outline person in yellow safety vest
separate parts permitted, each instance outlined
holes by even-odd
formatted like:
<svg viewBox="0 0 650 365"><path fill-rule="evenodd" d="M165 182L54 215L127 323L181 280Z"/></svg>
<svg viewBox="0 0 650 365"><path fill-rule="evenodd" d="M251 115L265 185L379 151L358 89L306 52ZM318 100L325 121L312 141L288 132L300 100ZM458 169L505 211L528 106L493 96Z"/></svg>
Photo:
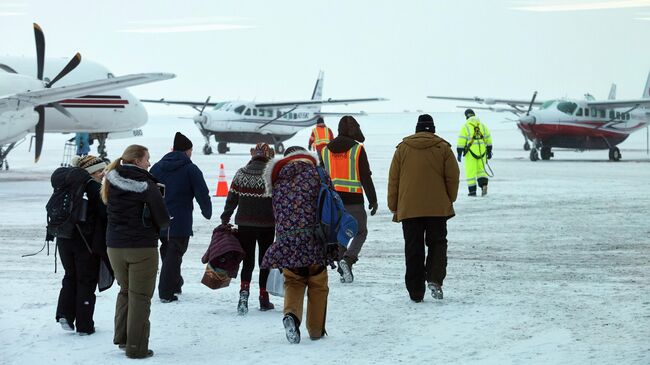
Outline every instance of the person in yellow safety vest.
<svg viewBox="0 0 650 365"><path fill-rule="evenodd" d="M486 125L479 120L472 109L467 109L465 112L466 122L461 129L459 134L457 146L458 162L461 162L461 158L465 156L465 174L470 196L475 197L477 194L477 184L481 189L481 196L487 195L488 177L485 167L487 160L492 158L492 139L489 131Z"/></svg>
<svg viewBox="0 0 650 365"><path fill-rule="evenodd" d="M318 117L316 126L312 130L308 144L308 149L310 150L314 149L318 153L319 157L323 148L334 138L331 129L326 126L324 121L322 117Z"/></svg>
<svg viewBox="0 0 650 365"><path fill-rule="evenodd" d="M339 252L339 263L338 271L341 276L341 282L350 284L353 280L352 265L358 261L358 256L367 236L367 215L365 210L363 193L364 189L369 203L370 215L374 216L378 208L376 191L371 177L372 173L369 164L365 149L361 143L366 140L357 121L351 116L343 116L340 121L338 127L338 136L334 139L322 150L321 157L322 164L330 176L334 188L339 194L344 204L346 211L352 215L358 222L358 233L349 244L347 249L341 248Z"/></svg>

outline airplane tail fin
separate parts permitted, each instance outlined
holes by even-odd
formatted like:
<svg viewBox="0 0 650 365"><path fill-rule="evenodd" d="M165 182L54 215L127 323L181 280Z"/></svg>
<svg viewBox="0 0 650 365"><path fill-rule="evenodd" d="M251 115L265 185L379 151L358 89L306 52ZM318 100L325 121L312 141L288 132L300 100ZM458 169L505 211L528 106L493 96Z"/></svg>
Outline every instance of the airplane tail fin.
<svg viewBox="0 0 650 365"><path fill-rule="evenodd" d="M616 95L617 85L614 83L612 83L609 93L608 100L614 100L616 99Z"/></svg>
<svg viewBox="0 0 650 365"><path fill-rule="evenodd" d="M650 74L649 72L648 76L643 93L642 98L645 99L650 99Z"/></svg>
<svg viewBox="0 0 650 365"><path fill-rule="evenodd" d="M319 70L319 74L312 93L311 100L322 100L322 92L323 86L324 72ZM318 106L313 106L312 108L317 110L319 113L321 108L319 104Z"/></svg>

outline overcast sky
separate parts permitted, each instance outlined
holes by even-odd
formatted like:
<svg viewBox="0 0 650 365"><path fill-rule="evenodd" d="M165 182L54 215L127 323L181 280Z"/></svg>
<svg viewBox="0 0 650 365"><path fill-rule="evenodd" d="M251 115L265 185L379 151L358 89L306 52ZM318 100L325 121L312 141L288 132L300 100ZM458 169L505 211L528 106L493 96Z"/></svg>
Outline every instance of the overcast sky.
<svg viewBox="0 0 650 365"><path fill-rule="evenodd" d="M640 98L650 67L650 1L580 0L550 1L474 0L385 1L377 0L278 1L118 0L99 2L76 0L57 1L34 0L0 0L0 26L3 54L33 56L35 51L31 23L38 22L45 31L48 56L72 56L77 50L85 57L103 64L117 74L157 71L175 72L177 79L133 89L138 97L201 100L211 94L213 100L246 100L271 101L309 99L318 70L325 70L324 98L389 97L391 102L346 107L351 110L381 111L424 110L453 110L454 103L424 99L426 95L481 96L528 98L538 89L540 100L564 96L581 97L586 91L605 99L611 82L617 82L619 98Z"/></svg>

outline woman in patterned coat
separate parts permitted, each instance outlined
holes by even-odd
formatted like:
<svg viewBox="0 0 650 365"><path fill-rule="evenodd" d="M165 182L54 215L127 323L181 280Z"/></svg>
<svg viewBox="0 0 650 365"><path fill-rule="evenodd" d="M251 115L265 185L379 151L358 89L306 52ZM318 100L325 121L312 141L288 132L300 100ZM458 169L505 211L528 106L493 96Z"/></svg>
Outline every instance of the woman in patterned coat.
<svg viewBox="0 0 650 365"><path fill-rule="evenodd" d="M332 262L325 253L322 244L314 238L314 229L317 223L317 202L320 186L320 178L316 168L318 159L300 147L291 147L286 150L284 159L269 162L265 171L266 186L271 197L275 219L275 241L268 250L262 263L263 268L283 268L285 294L284 299L284 315L283 322L287 338L290 343L300 343L299 329L302 318L304 295L307 288L307 321L306 326L311 340L317 340L326 334L325 328L328 288L327 264Z"/></svg>

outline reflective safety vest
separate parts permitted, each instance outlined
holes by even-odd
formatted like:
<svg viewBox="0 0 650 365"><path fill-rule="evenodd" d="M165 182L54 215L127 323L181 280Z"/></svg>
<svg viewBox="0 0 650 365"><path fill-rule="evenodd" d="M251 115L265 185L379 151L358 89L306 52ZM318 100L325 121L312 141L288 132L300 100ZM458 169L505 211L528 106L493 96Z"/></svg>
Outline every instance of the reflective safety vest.
<svg viewBox="0 0 650 365"><path fill-rule="evenodd" d="M480 120L476 117L470 117L463 126L460 131L457 144L457 147L464 150L464 154L470 153L474 158L479 159L484 158L486 151L486 147L492 145L492 139L489 131L486 125L480 122Z"/></svg>
<svg viewBox="0 0 650 365"><path fill-rule="evenodd" d="M314 138L314 141L312 145L314 149L321 148L329 143L330 141L329 131L327 126L317 126L312 129L312 134Z"/></svg>
<svg viewBox="0 0 650 365"><path fill-rule="evenodd" d="M333 153L326 146L322 151L322 161L331 178L334 189L339 192L354 193L362 193L363 191L359 171L359 157L362 150L362 145L358 143L348 151L341 153Z"/></svg>

